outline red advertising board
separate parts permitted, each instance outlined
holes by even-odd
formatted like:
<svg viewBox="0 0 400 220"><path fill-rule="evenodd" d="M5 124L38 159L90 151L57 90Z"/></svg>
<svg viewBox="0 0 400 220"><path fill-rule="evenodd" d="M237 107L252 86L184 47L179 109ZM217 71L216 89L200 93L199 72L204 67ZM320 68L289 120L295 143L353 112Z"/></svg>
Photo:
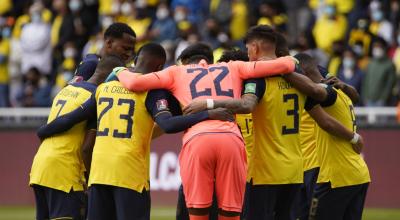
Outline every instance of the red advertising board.
<svg viewBox="0 0 400 220"><path fill-rule="evenodd" d="M368 207L400 208L400 188L397 186L400 181L400 172L397 170L400 166L400 161L398 158L400 154L400 130L364 130L360 132L364 137L366 144L364 155L370 170L372 181L368 192L367 203ZM1 177L0 186L0 205L33 205L34 201L33 194L28 185L30 167L32 162L33 157L39 145L39 141L36 137L33 131L1 131L0 136L0 173ZM176 202L177 190L180 184L178 163L177 160L181 144L181 134L174 135L165 135L153 141L152 145L151 162L151 177L152 203L155 205L174 206Z"/></svg>

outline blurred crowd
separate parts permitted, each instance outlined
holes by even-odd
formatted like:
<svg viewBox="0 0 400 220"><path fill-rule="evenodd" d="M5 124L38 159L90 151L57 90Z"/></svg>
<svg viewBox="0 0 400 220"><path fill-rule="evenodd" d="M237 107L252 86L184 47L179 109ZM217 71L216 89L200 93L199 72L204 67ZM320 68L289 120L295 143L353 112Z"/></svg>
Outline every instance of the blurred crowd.
<svg viewBox="0 0 400 220"><path fill-rule="evenodd" d="M260 24L270 25L286 35L290 45L291 55L304 51L315 57L320 65L328 67L330 73L356 88L363 99L358 105L369 106L389 106L396 105L399 99L400 59L400 3L396 0L295 0L114 0L1 0L0 9L0 107L12 106L35 107L50 106L52 98L73 76L76 67L84 54L91 53L101 54L103 32L112 22L125 22L134 29L137 35L136 49L147 42L152 41L158 42L166 49L168 56L167 66L175 63L175 59L185 47L195 42L204 41L210 44L214 49L214 55L217 60L224 50L235 48L245 49L242 40L248 28L253 25Z"/></svg>

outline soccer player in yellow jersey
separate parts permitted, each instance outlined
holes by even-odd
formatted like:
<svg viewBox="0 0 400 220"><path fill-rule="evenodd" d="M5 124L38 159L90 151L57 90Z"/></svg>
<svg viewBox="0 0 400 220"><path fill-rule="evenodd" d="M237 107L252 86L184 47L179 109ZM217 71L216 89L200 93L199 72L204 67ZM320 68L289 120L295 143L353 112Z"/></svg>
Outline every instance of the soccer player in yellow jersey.
<svg viewBox="0 0 400 220"><path fill-rule="evenodd" d="M310 96L320 100L331 100L330 93L331 87L325 88L319 86L306 77L298 74L289 74L286 78L292 81L293 85L289 83L282 77L271 77L259 80L250 80L245 82L243 100L213 101L215 107L223 106L237 113L245 113L253 111L254 129L254 148L250 159L249 176L251 180L250 201L248 219L290 219L290 213L295 196L303 180L302 157L300 146L299 127L299 120L307 98L299 90ZM250 60L254 60L276 58L275 49L276 38L275 33L268 26L257 26L250 29L247 35L246 40ZM325 129L345 139L351 140L353 133L331 118L324 114L316 119ZM315 109L316 113L322 109Z"/></svg>
<svg viewBox="0 0 400 220"><path fill-rule="evenodd" d="M369 171L365 162L361 156L362 145L351 145L362 139L356 134L350 142L329 134L320 127L316 127L316 145L317 157L320 168L318 179L318 183L314 190L313 200L311 206L310 215L310 219L327 220L345 219L357 220L361 220L366 195L370 179ZM351 100L343 91L335 89L333 92L334 96L333 101L328 103L324 102L310 101L306 109L313 109L318 107L318 105L322 106L327 113L342 123L346 128L356 132L356 122L353 105ZM312 71L305 73L315 82L320 82L322 79L321 75Z"/></svg>
<svg viewBox="0 0 400 220"><path fill-rule="evenodd" d="M46 129L50 130L54 133L62 132L71 126L94 115L97 119L97 136L94 148L89 183L89 207L88 218L98 220L105 219L149 219L150 208L149 185L149 150L153 127L153 119L159 124L162 129L168 133L178 132L188 128L200 121L208 119L222 119L215 117L215 111L202 112L192 116L171 116L181 114L179 103L171 98L172 96L161 90L154 90L147 93L133 93L122 87L118 80L114 77L110 81L99 86L94 97L79 108L68 114L64 115L48 125ZM166 58L164 49L159 44L148 44L140 48L136 62L135 71L144 73L156 71L162 68Z"/></svg>
<svg viewBox="0 0 400 220"><path fill-rule="evenodd" d="M294 219L304 220L308 220L309 218L310 207L314 189L317 181L319 170L319 164L316 152L316 127L318 126L311 116L304 110L300 123L300 131L301 146L303 157L304 183L302 185L299 193L296 199L295 206L292 211ZM328 79L325 83L341 89L353 102L358 102L359 95L353 87L342 82L335 77L330 77L326 69L319 66L317 68L316 64L312 58L305 54L299 54L295 57L300 60L301 60L300 65L305 72L309 72L318 71L323 77Z"/></svg>
<svg viewBox="0 0 400 220"><path fill-rule="evenodd" d="M83 193L85 182L83 174L85 170L81 154L81 146L85 135L86 127L86 121L73 126L69 131L59 135L44 139L33 161L30 177L30 184L35 191L37 219L53 219L57 218L84 219L85 210ZM78 70L78 74L86 81L90 75L92 77L86 82L84 81L70 84L61 90L54 99L50 112L48 123L49 123L80 106L90 99L95 90L98 83L104 80L107 75L107 71L111 71L113 67L121 65L121 61L105 70L100 71L98 66L95 73L92 69L97 67L98 58L92 57L84 60ZM90 69L82 67L90 65ZM85 70L87 74L82 71Z"/></svg>

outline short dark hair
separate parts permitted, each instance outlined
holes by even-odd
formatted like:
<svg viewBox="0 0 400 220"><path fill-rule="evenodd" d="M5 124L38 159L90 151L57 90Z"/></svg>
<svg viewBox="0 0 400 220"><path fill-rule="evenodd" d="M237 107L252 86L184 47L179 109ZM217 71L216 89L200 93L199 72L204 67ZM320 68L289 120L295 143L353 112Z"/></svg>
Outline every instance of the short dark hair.
<svg viewBox="0 0 400 220"><path fill-rule="evenodd" d="M274 31L270 26L266 25L256 25L258 26L254 26L249 29L244 38L244 42L245 44L250 42L254 40L261 40L272 43L276 43L277 39Z"/></svg>
<svg viewBox="0 0 400 220"><path fill-rule="evenodd" d="M243 51L239 50L226 50L228 51L224 51L221 57L217 62L221 62L238 61L249 61L249 58L247 53Z"/></svg>
<svg viewBox="0 0 400 220"><path fill-rule="evenodd" d="M184 61L187 63L189 63L197 60L204 59L209 63L213 63L214 58L213 53L213 52L210 46L205 43L200 42L192 45L183 50L182 52L177 59L178 60Z"/></svg>
<svg viewBox="0 0 400 220"><path fill-rule="evenodd" d="M316 64L314 59L309 55L305 53L299 53L294 56L294 57L299 60L300 66L301 66L303 70L307 72L307 69L316 67Z"/></svg>
<svg viewBox="0 0 400 220"><path fill-rule="evenodd" d="M110 55L102 57L97 65L96 70L96 72L105 73L107 74L112 72L115 67L120 67L125 66L125 63L117 56L113 55Z"/></svg>
<svg viewBox="0 0 400 220"><path fill-rule="evenodd" d="M275 32L276 40L276 44L275 53L277 57L288 56L289 54L289 49L287 41L284 35L278 32Z"/></svg>
<svg viewBox="0 0 400 220"><path fill-rule="evenodd" d="M145 53L151 56L151 57L163 59L165 60L166 58L166 54L165 50L160 44L154 43L150 43L146 44L139 49L137 53L137 57L135 58L135 62L136 64L137 58L141 53Z"/></svg>
<svg viewBox="0 0 400 220"><path fill-rule="evenodd" d="M121 23L117 22L112 24L105 30L104 37L104 39L111 38L109 37L116 38L122 38L124 33L125 33L131 36L136 37L136 33L134 31L131 27L124 23Z"/></svg>

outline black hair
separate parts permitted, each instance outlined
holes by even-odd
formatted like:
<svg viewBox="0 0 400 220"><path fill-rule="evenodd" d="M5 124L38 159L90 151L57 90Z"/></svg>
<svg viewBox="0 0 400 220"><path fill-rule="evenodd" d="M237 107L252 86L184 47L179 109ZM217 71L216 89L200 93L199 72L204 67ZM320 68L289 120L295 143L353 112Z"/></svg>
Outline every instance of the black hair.
<svg viewBox="0 0 400 220"><path fill-rule="evenodd" d="M125 33L131 36L136 37L136 34L131 27L130 28L127 24L123 23L116 22L116 23L111 24L105 31L104 35L104 39L110 38L122 38L124 33Z"/></svg>
<svg viewBox="0 0 400 220"><path fill-rule="evenodd" d="M388 44L385 39L384 39L381 37L375 37L373 40L373 44L370 45L373 45L374 43L378 43L382 45L384 49L387 49L388 48Z"/></svg>
<svg viewBox="0 0 400 220"><path fill-rule="evenodd" d="M275 32L276 40L276 44L275 53L277 57L288 56L289 54L289 50L287 41L284 35L278 32Z"/></svg>
<svg viewBox="0 0 400 220"><path fill-rule="evenodd" d="M309 55L305 53L299 53L294 56L294 57L299 60L299 62L303 70L307 72L307 69L316 67L316 64L314 59Z"/></svg>
<svg viewBox="0 0 400 220"><path fill-rule="evenodd" d="M208 63L213 63L214 58L213 56L213 52L210 46L205 43L199 42L201 43L196 43L184 49L177 59L178 60L184 61L186 63L190 63L201 59L205 59Z"/></svg>
<svg viewBox="0 0 400 220"><path fill-rule="evenodd" d="M142 53L148 54L151 57L157 58L161 59L166 60L166 54L165 50L160 44L154 43L148 43L141 47L138 51L134 61L135 65L137 62L138 56Z"/></svg>
<svg viewBox="0 0 400 220"><path fill-rule="evenodd" d="M261 40L275 44L277 40L276 37L274 30L269 26L267 25L258 25L250 28L246 34L246 35L244 38L244 42L245 44L250 42L254 40Z"/></svg>
<svg viewBox="0 0 400 220"><path fill-rule="evenodd" d="M106 73L107 74L112 72L115 67L120 67L125 66L125 63L117 56L113 55L109 55L101 58L101 59L97 65L96 70L95 72L104 73Z"/></svg>
<svg viewBox="0 0 400 220"><path fill-rule="evenodd" d="M249 58L247 53L243 51L239 50L226 50L228 51L224 51L221 57L217 62L222 62L237 61L249 61Z"/></svg>

